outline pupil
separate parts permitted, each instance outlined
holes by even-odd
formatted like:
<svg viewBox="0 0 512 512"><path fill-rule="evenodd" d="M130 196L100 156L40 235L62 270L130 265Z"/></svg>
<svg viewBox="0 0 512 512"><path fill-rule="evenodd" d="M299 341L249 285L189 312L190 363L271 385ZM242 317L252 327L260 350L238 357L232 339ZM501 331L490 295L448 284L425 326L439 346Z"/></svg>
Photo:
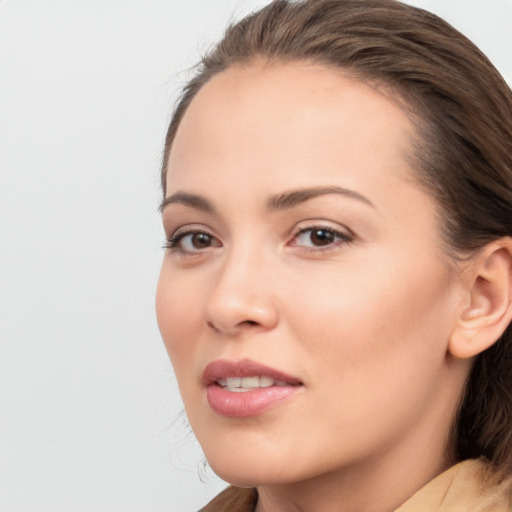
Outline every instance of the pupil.
<svg viewBox="0 0 512 512"><path fill-rule="evenodd" d="M197 233L193 235L192 240L193 247L199 249L207 247L210 245L210 236L206 234L202 233Z"/></svg>
<svg viewBox="0 0 512 512"><path fill-rule="evenodd" d="M334 234L329 231L320 229L318 230L314 230L311 235L311 240L314 245L327 245L334 242Z"/></svg>

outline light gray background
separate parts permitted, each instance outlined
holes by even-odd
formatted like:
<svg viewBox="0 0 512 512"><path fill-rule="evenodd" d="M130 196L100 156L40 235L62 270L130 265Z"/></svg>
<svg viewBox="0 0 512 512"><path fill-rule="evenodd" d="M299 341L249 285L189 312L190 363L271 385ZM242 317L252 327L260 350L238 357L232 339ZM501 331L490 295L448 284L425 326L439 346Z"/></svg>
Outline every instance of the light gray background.
<svg viewBox="0 0 512 512"><path fill-rule="evenodd" d="M172 104L187 69L195 62L199 51L215 40L232 14L237 18L266 1L202 0L0 0L0 512L184 512L196 510L224 485L207 472L207 484L200 483L197 467L202 457L180 416L181 404L174 379L157 329L153 304L163 239L156 211L159 199L158 178L161 147ZM478 43L507 78L512 78L512 0L418 0L413 3L442 15Z"/></svg>

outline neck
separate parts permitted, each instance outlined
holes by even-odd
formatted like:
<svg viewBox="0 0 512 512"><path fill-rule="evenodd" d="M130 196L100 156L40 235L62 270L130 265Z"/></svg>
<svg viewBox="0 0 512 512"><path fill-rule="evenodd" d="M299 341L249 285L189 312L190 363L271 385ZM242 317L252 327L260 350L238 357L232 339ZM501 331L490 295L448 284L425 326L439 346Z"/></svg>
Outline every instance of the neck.
<svg viewBox="0 0 512 512"><path fill-rule="evenodd" d="M406 440L396 449L389 453L361 463L355 463L346 467L339 471L297 483L278 485L263 485L258 487L258 502L255 512L338 512L342 509L347 511L368 512L391 512L404 503L417 491L455 462L445 455L447 438L435 442L431 436L424 445L425 449L418 449L418 444L412 445ZM433 433L424 432L428 436Z"/></svg>

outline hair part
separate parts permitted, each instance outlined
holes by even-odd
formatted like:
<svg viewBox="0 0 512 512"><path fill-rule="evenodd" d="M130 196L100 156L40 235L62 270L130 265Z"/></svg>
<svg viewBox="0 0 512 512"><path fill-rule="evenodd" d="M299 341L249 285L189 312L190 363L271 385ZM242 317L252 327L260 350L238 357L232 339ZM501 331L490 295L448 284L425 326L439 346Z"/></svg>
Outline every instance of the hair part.
<svg viewBox="0 0 512 512"><path fill-rule="evenodd" d="M416 133L408 159L418 181L437 201L443 238L448 251L455 258L467 257L494 239L512 235L512 92L496 69L475 45L445 21L426 11L391 0L316 0L296 1L276 0L265 7L228 27L222 39L201 61L178 101L166 136L162 168L162 188L165 196L168 159L177 130L188 107L199 90L214 76L234 66L246 66L261 59L271 62L310 62L341 71L358 80L379 88L400 104L415 126ZM453 450L458 460L485 456L498 470L512 473L512 329L510 325L495 344L477 357L465 388L453 430Z"/></svg>

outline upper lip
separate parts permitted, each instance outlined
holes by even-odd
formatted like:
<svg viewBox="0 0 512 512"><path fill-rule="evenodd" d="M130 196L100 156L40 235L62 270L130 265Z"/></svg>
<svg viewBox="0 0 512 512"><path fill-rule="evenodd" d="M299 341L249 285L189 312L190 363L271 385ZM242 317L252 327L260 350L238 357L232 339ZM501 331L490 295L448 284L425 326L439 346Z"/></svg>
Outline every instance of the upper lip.
<svg viewBox="0 0 512 512"><path fill-rule="evenodd" d="M277 380L286 382L293 385L298 385L303 383L297 378L289 375L283 372L257 362L247 359L236 361L221 359L208 364L204 370L202 375L202 379L205 386L208 386L219 380L231 377L267 376Z"/></svg>

